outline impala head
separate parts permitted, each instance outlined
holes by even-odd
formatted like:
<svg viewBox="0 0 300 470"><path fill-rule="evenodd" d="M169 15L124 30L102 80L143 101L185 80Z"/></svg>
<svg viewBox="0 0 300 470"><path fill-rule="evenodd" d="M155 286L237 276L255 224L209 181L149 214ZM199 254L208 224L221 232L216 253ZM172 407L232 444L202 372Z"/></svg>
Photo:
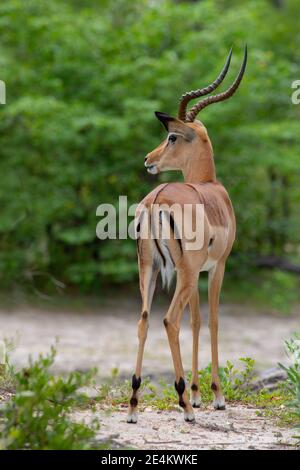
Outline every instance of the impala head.
<svg viewBox="0 0 300 470"><path fill-rule="evenodd" d="M226 76L231 60L232 51L231 49L224 66L216 80L206 87L185 93L180 100L178 113L178 117L176 118L160 112L155 112L156 117L161 121L168 133L167 138L156 148L145 157L145 165L149 173L156 174L162 171L171 170L182 170L185 174L190 168L190 174L192 162L196 162L198 171L206 173L205 177L207 180L214 179L214 168L212 148L210 140L206 129L202 123L195 119L198 113L207 106L214 103L228 99L235 93L243 77L246 66L247 58L247 47L245 47L244 59L240 70L233 84L225 91L216 95L209 96L199 101L187 112L187 104L193 99L209 94L217 88Z"/></svg>
<svg viewBox="0 0 300 470"><path fill-rule="evenodd" d="M149 173L156 174L161 171L172 170L181 170L189 164L190 159L197 155L212 154L212 147L206 129L200 121L187 123L161 112L155 112L156 117L162 122L168 133L167 138L156 148L152 152L148 154L145 160L145 165Z"/></svg>

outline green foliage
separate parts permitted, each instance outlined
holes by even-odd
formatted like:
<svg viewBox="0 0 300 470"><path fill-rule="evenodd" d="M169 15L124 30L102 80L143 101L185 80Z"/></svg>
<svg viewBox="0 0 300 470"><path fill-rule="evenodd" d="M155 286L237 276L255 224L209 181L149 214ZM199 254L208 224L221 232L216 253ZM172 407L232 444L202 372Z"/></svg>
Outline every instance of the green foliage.
<svg viewBox="0 0 300 470"><path fill-rule="evenodd" d="M30 361L29 367L23 369L15 375L15 394L7 404L1 409L0 434L2 448L14 450L19 449L31 449L36 450L55 449L59 450L68 449L82 449L99 448L94 439L99 425L95 419L90 426L80 422L75 422L70 419L70 413L75 407L87 405L88 397L80 391L81 388L90 384L95 373L94 369L84 374L73 372L65 377L53 376L49 370L54 362L55 351L52 347L51 353L46 356L41 356L35 361Z"/></svg>
<svg viewBox="0 0 300 470"><path fill-rule="evenodd" d="M228 401L237 401L244 400L249 393L249 385L250 381L253 377L253 372L255 361L250 358L240 358L239 361L243 364L241 369L234 366L233 362L227 361L225 367L221 367L219 370L221 385L224 395ZM201 393L203 401L210 401L213 396L211 389L211 364L209 366L199 372L199 375L201 387Z"/></svg>
<svg viewBox="0 0 300 470"><path fill-rule="evenodd" d="M241 2L206 0L195 2L174 1L122 0L100 2L80 0L42 2L38 0L2 0L0 7L0 78L7 83L7 105L1 106L0 191L1 216L0 239L0 278L2 287L27 286L61 288L56 279L86 292L99 288L99 284L129 282L137 277L135 244L133 240L101 241L96 239L96 207L103 202L117 203L119 194L128 194L129 203L137 202L158 183L158 178L146 175L143 166L143 156L159 143L164 134L152 111L158 109L175 115L180 93L210 83L218 73L230 46L235 45L232 66L224 87L231 82L240 64L244 43L249 44L249 61L245 78L233 100L206 109L201 117L208 129L214 145L218 176L229 190L237 214L238 234L233 254L229 261L228 272L233 279L250 278L252 261L261 255L283 255L297 261L300 229L299 206L300 199L299 178L300 106L291 105L291 81L299 79L298 54L300 43L297 0L286 0L281 8L269 0ZM159 177L161 181L178 180L181 175L164 174Z"/></svg>
<svg viewBox="0 0 300 470"><path fill-rule="evenodd" d="M298 299L298 286L297 281L294 276L288 273L285 273L278 270L274 270L272 274L269 278L263 285L263 290L266 296L268 296L271 304L273 308L287 314L290 312L291 307Z"/></svg>
<svg viewBox="0 0 300 470"><path fill-rule="evenodd" d="M280 364L281 367L286 371L287 375L287 386L290 393L291 393L292 399L289 404L292 412L296 419L296 427L300 430L300 335L296 335L289 340L285 342L286 346L286 350L288 355L292 362L292 364L287 367ZM298 437L300 444L300 435L296 436Z"/></svg>
<svg viewBox="0 0 300 470"><path fill-rule="evenodd" d="M222 388L226 401L230 403L237 403L256 407L260 415L269 417L276 421L278 425L289 426L294 426L296 422L297 418L289 406L292 395L285 382L278 385L276 389L271 391L267 389L253 390L252 382L255 377L254 373L255 361L250 358L239 358L240 366L235 366L232 362L227 361L226 365L220 368L219 372ZM143 378L141 386L141 399L139 403L139 408L151 407L155 409L164 410L178 410L178 396L173 385L169 385L165 380L160 380L159 386L154 386L148 378ZM93 401L111 409L123 408L128 406L128 398L131 393L131 385L130 381L119 380L115 372L110 380L99 387L97 398ZM211 364L205 368L199 371L200 390L202 406L207 407L213 401L213 393L211 389ZM189 382L191 382L191 372L187 376Z"/></svg>
<svg viewBox="0 0 300 470"><path fill-rule="evenodd" d="M10 394L14 392L15 388L15 373L14 368L10 362L9 356L9 352L14 348L14 343L12 339L4 338L5 350L5 354L4 363L0 365L0 398L3 393L8 393Z"/></svg>
<svg viewBox="0 0 300 470"><path fill-rule="evenodd" d="M221 384L226 400L233 402L236 401L244 401L252 395L249 386L251 379L253 378L254 360L250 358L239 358L243 367L237 368L228 360L226 366L219 369ZM158 388L152 385L149 379L143 379L141 389L142 399L140 405L153 406L163 409L172 409L177 406L178 396L173 386L170 386L165 380L161 380ZM98 401L107 403L111 406L115 406L127 403L131 388L129 380L120 382L115 376L111 381L104 384L99 388ZM207 404L212 401L213 395L211 388L211 364L205 368L199 371L199 375L201 398L203 404ZM191 381L191 373L188 373L188 380Z"/></svg>
<svg viewBox="0 0 300 470"><path fill-rule="evenodd" d="M225 287L222 294L225 301L230 302L234 301L236 302L260 307L265 306L274 311L279 311L283 314L289 314L293 306L299 299L299 280L295 275L275 269L271 271L264 270L259 273L253 271L247 278L231 279L227 280L225 275Z"/></svg>

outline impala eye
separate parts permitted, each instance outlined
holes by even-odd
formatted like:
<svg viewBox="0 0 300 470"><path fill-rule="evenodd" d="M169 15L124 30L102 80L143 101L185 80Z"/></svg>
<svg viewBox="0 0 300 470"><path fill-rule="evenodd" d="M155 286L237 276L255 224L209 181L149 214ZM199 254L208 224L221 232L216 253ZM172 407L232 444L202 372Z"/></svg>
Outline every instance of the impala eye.
<svg viewBox="0 0 300 470"><path fill-rule="evenodd" d="M168 139L169 142L173 143L177 140L177 136L175 134L171 134Z"/></svg>

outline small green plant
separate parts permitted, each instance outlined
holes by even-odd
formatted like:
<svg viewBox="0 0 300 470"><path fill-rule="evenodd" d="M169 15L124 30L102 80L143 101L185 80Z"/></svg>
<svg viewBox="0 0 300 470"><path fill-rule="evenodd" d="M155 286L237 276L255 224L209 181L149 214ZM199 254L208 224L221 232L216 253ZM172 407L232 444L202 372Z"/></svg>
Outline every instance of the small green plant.
<svg viewBox="0 0 300 470"><path fill-rule="evenodd" d="M219 369L222 388L228 401L239 401L248 399L251 393L249 387L250 382L253 376L254 360L250 358L240 358L240 361L243 365L243 369L235 368L231 362L227 361L226 366ZM163 379L159 381L159 386L154 386L147 378L142 381L140 392L142 396L140 407L149 406L163 410L168 410L177 408L178 397L176 392L174 386L170 385ZM129 381L120 381L115 373L113 374L111 380L101 385L98 392L97 402L104 403L110 407L127 406L129 396L131 389L131 385ZM205 368L199 371L199 376L201 395L203 405L211 402L213 395L211 389L211 364ZM191 372L187 376L189 383L191 380Z"/></svg>
<svg viewBox="0 0 300 470"><path fill-rule="evenodd" d="M85 373L73 372L65 377L51 375L50 369L53 364L56 352L52 347L50 353L45 356L40 355L36 361L30 360L28 367L15 374L15 394L1 411L0 431L1 447L5 449L31 449L35 450L56 449L85 449L98 448L95 438L98 427L97 421L93 420L90 426L80 422L74 422L70 417L70 412L77 406L83 406L89 401L88 397L80 391L81 388L90 385L95 374L95 369Z"/></svg>
<svg viewBox="0 0 300 470"><path fill-rule="evenodd" d="M286 384L292 398L288 404L290 408L292 413L296 417L296 422L295 427L300 430L300 335L295 335L291 339L285 342L287 355L288 355L292 362L292 365L286 366L279 364L282 369L287 373L287 380ZM300 444L300 435L296 436Z"/></svg>
<svg viewBox="0 0 300 470"><path fill-rule="evenodd" d="M250 358L239 358L240 366L236 366L228 360L225 366L220 368L219 371L222 388L227 402L232 403L237 403L258 408L257 413L274 419L278 425L287 426L293 426L295 423L295 416L287 405L292 395L283 382L277 388L271 391L266 389L254 390L251 383L254 377L254 373L255 361ZM160 380L159 385L155 386L150 383L150 379L143 379L140 391L141 395L139 406L141 410L147 407L160 410L174 410L179 409L178 404L178 396L173 385L168 384L165 380ZM123 408L128 406L128 398L131 392L131 385L130 381L121 381L114 372L109 382L103 384L99 389L97 398L92 401L112 410ZM211 364L199 371L199 377L201 397L203 407L208 406L212 402L213 396L211 388ZM187 376L188 381L191 382L191 372Z"/></svg>
<svg viewBox="0 0 300 470"><path fill-rule="evenodd" d="M253 378L255 361L253 359L246 357L248 358L240 358L239 361L243 364L243 368L239 369L235 368L233 364L229 361L227 361L226 366L220 370L221 380L224 395L226 396L228 400L236 401L241 400L248 396L249 397L250 383Z"/></svg>
<svg viewBox="0 0 300 470"><path fill-rule="evenodd" d="M220 367L219 372L222 389L227 401L239 401L245 399L249 394L249 388L250 382L253 377L253 373L255 361L250 358L240 358L239 361L243 364L243 368L236 368L232 362L227 361L225 367ZM211 364L199 372L199 376L202 400L204 403L211 401L212 397L211 384Z"/></svg>
<svg viewBox="0 0 300 470"><path fill-rule="evenodd" d="M1 396L13 393L15 386L15 375L13 367L9 360L9 352L13 349L14 345L13 340L5 338L3 342L4 346L2 346L2 355L4 351L4 357L2 360L2 364L0 364L0 400Z"/></svg>

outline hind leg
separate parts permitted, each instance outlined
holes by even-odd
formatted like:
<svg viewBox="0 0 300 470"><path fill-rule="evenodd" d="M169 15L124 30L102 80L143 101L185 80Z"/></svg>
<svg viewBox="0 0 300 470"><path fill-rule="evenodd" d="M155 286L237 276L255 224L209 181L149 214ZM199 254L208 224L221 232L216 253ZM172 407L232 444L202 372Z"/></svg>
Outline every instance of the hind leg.
<svg viewBox="0 0 300 470"><path fill-rule="evenodd" d="M130 401L127 420L128 423L137 423L138 392L141 384L142 359L143 361L144 348L147 336L149 322L149 318L153 295L154 293L158 271L153 264L148 264L146 265L140 262L140 287L142 299L142 305L141 316L138 325L138 341L139 341L135 372L132 378L132 395Z"/></svg>
<svg viewBox="0 0 300 470"><path fill-rule="evenodd" d="M189 400L185 382L184 373L181 356L179 339L180 327L183 312L185 307L189 301L197 285L198 275L186 271L184 272L177 271L177 278L176 289L171 304L164 320L164 323L168 337L171 352L175 371L175 388L179 397L179 404L184 410L184 419L187 421L194 421L195 419L193 409Z"/></svg>

